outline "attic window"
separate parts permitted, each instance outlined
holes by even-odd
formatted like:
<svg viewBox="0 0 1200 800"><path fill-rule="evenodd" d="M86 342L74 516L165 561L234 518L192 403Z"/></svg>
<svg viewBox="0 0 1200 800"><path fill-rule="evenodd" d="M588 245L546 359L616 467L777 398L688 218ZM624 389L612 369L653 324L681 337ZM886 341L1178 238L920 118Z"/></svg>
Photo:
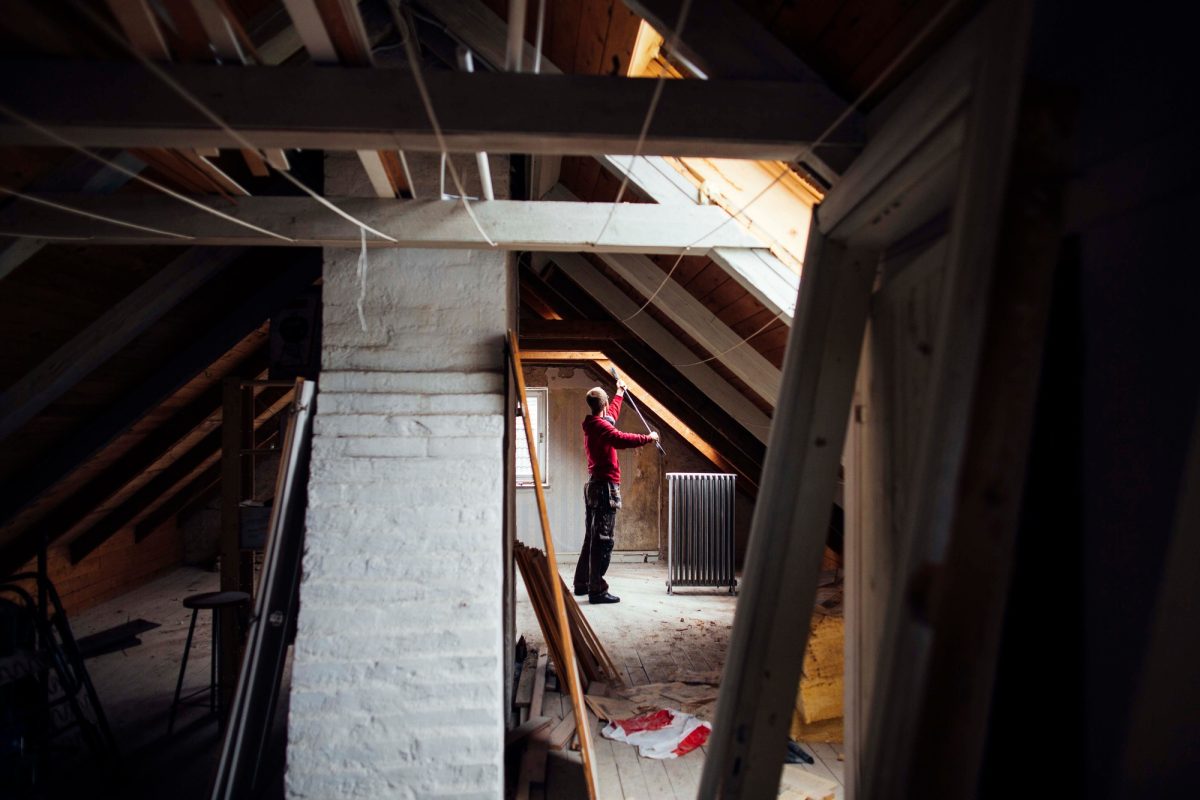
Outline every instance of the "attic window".
<svg viewBox="0 0 1200 800"><path fill-rule="evenodd" d="M548 473L548 441L547 428L548 388L528 388L526 392L528 402L526 410L533 431L537 441L537 455L543 487L549 486ZM516 486L521 487L530 487L534 485L532 467L530 462L523 421L518 417L516 424Z"/></svg>

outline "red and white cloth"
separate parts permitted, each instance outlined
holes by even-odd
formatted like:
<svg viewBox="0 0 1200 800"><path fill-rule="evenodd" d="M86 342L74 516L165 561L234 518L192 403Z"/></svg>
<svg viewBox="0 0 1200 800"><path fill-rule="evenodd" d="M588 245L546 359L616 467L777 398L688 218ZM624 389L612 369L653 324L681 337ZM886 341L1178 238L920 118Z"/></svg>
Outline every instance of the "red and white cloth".
<svg viewBox="0 0 1200 800"><path fill-rule="evenodd" d="M683 755L703 745L707 740L711 731L711 724L677 710L662 709L631 718L611 721L600 732L607 738L637 746L640 756L657 759L672 759Z"/></svg>

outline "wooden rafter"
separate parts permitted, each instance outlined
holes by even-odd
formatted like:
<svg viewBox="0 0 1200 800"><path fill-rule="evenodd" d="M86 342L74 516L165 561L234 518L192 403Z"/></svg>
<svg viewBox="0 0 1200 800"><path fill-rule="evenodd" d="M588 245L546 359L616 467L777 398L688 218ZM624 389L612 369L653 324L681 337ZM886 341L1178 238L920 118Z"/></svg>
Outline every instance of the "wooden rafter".
<svg viewBox="0 0 1200 800"><path fill-rule="evenodd" d="M72 563L77 563L115 534L161 503L170 498L172 494L200 475L220 459L222 430L218 429L209 433L195 445L165 464L156 475L115 508L71 541L69 549ZM257 430L284 409L291 400L292 392L288 390L268 388L257 399L253 427Z"/></svg>
<svg viewBox="0 0 1200 800"><path fill-rule="evenodd" d="M291 238L291 242L234 224L193 207L148 194L98 198L82 195L45 197L48 201L176 235L172 236L134 230L22 200L0 210L0 230L33 236L88 236L94 244L180 244L180 234L192 245L361 247L360 229L306 197L246 197L233 208L218 201L212 205L228 214L276 234ZM472 205L475 217L497 246L507 250L598 252L679 253L687 249L697 255L712 247L753 247L759 242L735 225L723 225L728 218L720 208L701 206L686 208L620 204L590 203L499 200ZM412 201L371 198L338 198L338 205L356 218L396 240L387 241L368 234L367 247L491 248L462 204L455 201Z"/></svg>
<svg viewBox="0 0 1200 800"><path fill-rule="evenodd" d="M165 267L19 380L0 394L0 440L4 439L136 337L148 329L171 310L231 264L243 252L236 248L197 248L188 251Z"/></svg>
<svg viewBox="0 0 1200 800"><path fill-rule="evenodd" d="M41 460L9 483L0 499L0 522L5 522L110 442L256 329L281 305L314 281L320 274L320 253L290 253L286 251L275 258L291 257L292 264L264 285L221 310L208 329L202 332L172 360L138 386L131 388L121 400L80 425L70 438L46 452ZM11 547L10 552L23 557L14 564L5 561L0 566L17 566L32 555L34 544L26 541L23 549Z"/></svg>
<svg viewBox="0 0 1200 800"><path fill-rule="evenodd" d="M398 148L434 152L441 150L411 76L403 69L328 67L282 68L163 64L168 75L259 147L349 150ZM425 77L450 150L596 155L631 151L635 146L656 82L621 77L500 73L429 72ZM225 130L197 112L170 87L139 64L36 59L7 61L4 68L23 78L0 85L0 102L31 114L66 137L89 146L148 147L228 147L234 144ZM655 117L642 144L642 153L790 160L825 130L820 123L823 94L811 84L761 81L676 81L666 83ZM10 120L1 120L0 144L42 144L41 135ZM850 124L833 135L838 144L861 145L863 130Z"/></svg>

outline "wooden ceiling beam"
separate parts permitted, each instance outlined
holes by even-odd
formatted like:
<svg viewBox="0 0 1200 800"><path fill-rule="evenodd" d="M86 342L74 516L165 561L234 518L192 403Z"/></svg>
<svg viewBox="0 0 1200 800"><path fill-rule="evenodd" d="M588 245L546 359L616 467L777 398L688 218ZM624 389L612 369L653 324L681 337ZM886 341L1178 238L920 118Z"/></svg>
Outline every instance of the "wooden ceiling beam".
<svg viewBox="0 0 1200 800"><path fill-rule="evenodd" d="M192 248L171 262L0 394L0 441L6 438L137 337L226 268L245 251L238 248Z"/></svg>
<svg viewBox="0 0 1200 800"><path fill-rule="evenodd" d="M774 405L778 397L781 372L751 346L741 344L743 338L732 330L680 284L669 277L647 256L634 253L602 253L599 257L625 281L645 298L654 298L651 302L703 348L716 355L717 359L762 398ZM560 186L548 195L552 199L571 197L570 193Z"/></svg>
<svg viewBox="0 0 1200 800"><path fill-rule="evenodd" d="M67 159L61 166L38 179L26 191L45 192L80 191L91 194L111 194L128 183L133 178L81 154ZM0 243L0 281L39 252L49 242L43 239L17 238ZM139 173L146 166L143 162L127 153L101 153L133 173Z"/></svg>
<svg viewBox="0 0 1200 800"><path fill-rule="evenodd" d="M258 147L346 150L395 149L441 152L415 84L406 69L327 67L230 67L163 63L160 68ZM633 151L657 82L610 76L429 72L425 78L450 150L595 155ZM201 114L160 79L137 63L13 58L2 66L23 79L0 84L0 102L30 115L67 138L87 146L146 147L231 147L228 132ZM658 110L642 144L643 154L791 160L824 131L823 90L812 83L678 80L665 83ZM46 144L41 134L7 118L0 121L0 144ZM862 126L841 127L831 139L838 145L861 146Z"/></svg>
<svg viewBox="0 0 1200 800"><path fill-rule="evenodd" d="M819 114L819 123L823 129L830 126L844 113L846 118L829 138L829 146L822 146L806 160L808 166L827 182L833 182L858 153L858 146L845 146L850 131L859 130L864 123L861 114L855 111L847 112L849 103L834 91L786 45L730 0L691 0L686 23L671 54L710 79L763 80L788 80L814 87L814 95L809 112ZM683 0L626 0L629 7L650 24L670 43L678 23Z"/></svg>
<svg viewBox="0 0 1200 800"><path fill-rule="evenodd" d="M151 410L212 364L266 321L272 313L319 277L321 270L321 251L298 253L285 251L266 258L285 259L290 265L262 286L224 307L208 329L197 336L192 343L138 386L130 388L121 400L84 422L70 435L46 451L39 461L6 485L0 497L0 524L4 523L129 428ZM258 253L255 258L258 266L264 266L264 254ZM0 574L5 565L12 562L0 560ZM8 543L0 542L0 548L7 549Z"/></svg>
<svg viewBox="0 0 1200 800"><path fill-rule="evenodd" d="M219 460L221 456L221 429L206 434L202 440L165 466L152 478L102 518L71 541L69 547L71 562L76 564L114 535L132 523L147 510L170 498L172 494ZM254 427L256 431L291 402L293 390L272 387L264 390L255 401Z"/></svg>
<svg viewBox="0 0 1200 800"><path fill-rule="evenodd" d="M627 371L690 427L712 444L753 485L757 485L766 447L690 379L694 369L685 375L675 368L654 347L640 339L613 340L604 351L623 371ZM592 295L564 273L552 269L545 281L530 269L522 269L522 280L539 284L539 292L552 301L556 309L565 316L595 320L611 319L609 313ZM769 423L768 419L758 411L759 416Z"/></svg>
<svg viewBox="0 0 1200 800"><path fill-rule="evenodd" d="M510 250L580 252L691 253L698 256L713 247L756 247L760 242L738 225L727 224L728 214L716 206L668 207L646 204L621 204L597 203L498 200L472 204L471 211L497 247ZM87 236L92 244L179 244L181 234L191 245L280 246L281 239L231 223L191 206L166 200L155 194L97 198L85 195L49 196L42 199L59 205L174 234L145 232L74 214L21 199L0 210L0 230L32 236ZM339 208L396 240L388 241L368 235L368 247L491 249L462 203L452 200L412 201L371 198L337 198ZM306 197L241 197L233 207L217 199L198 198L239 219L291 239L292 246L361 247L360 229Z"/></svg>
<svg viewBox="0 0 1200 800"><path fill-rule="evenodd" d="M597 341L627 339L632 337L628 330L617 322L609 321L577 320L522 320L519 327L519 334L522 340L533 342L537 340L582 341ZM545 348L540 344L531 344L535 348Z"/></svg>
<svg viewBox="0 0 1200 800"><path fill-rule="evenodd" d="M56 502L52 510L28 528L30 538L40 541L51 541L76 527L90 514L140 476L144 475L171 449L190 436L195 436L202 428L218 428L222 397L222 386L217 382L155 429L140 442L81 487ZM232 370L232 374L253 377L261 376L268 365L265 345L246 358Z"/></svg>
<svg viewBox="0 0 1200 800"><path fill-rule="evenodd" d="M622 320L635 336L654 350L661 361L670 364L692 364L685 367L672 367L671 372L679 375L695 387L695 391L748 431L762 448L767 440L771 419L709 366L700 362L707 354L694 352L648 314L638 312L639 306L583 257L573 254L554 254L550 257L568 278L582 289L613 318Z"/></svg>

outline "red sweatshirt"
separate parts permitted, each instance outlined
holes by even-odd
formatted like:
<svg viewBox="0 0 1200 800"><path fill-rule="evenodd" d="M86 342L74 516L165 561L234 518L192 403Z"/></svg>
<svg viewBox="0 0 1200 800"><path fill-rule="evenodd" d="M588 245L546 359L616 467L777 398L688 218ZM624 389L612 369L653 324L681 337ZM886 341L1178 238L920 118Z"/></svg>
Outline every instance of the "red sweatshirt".
<svg viewBox="0 0 1200 800"><path fill-rule="evenodd" d="M592 480L606 480L616 484L620 484L620 469L616 450L632 448L644 445L653 441L650 436L619 431L600 415L587 415L582 423L588 468ZM610 403L606 412L614 419L618 419L623 400L623 396L615 396Z"/></svg>

